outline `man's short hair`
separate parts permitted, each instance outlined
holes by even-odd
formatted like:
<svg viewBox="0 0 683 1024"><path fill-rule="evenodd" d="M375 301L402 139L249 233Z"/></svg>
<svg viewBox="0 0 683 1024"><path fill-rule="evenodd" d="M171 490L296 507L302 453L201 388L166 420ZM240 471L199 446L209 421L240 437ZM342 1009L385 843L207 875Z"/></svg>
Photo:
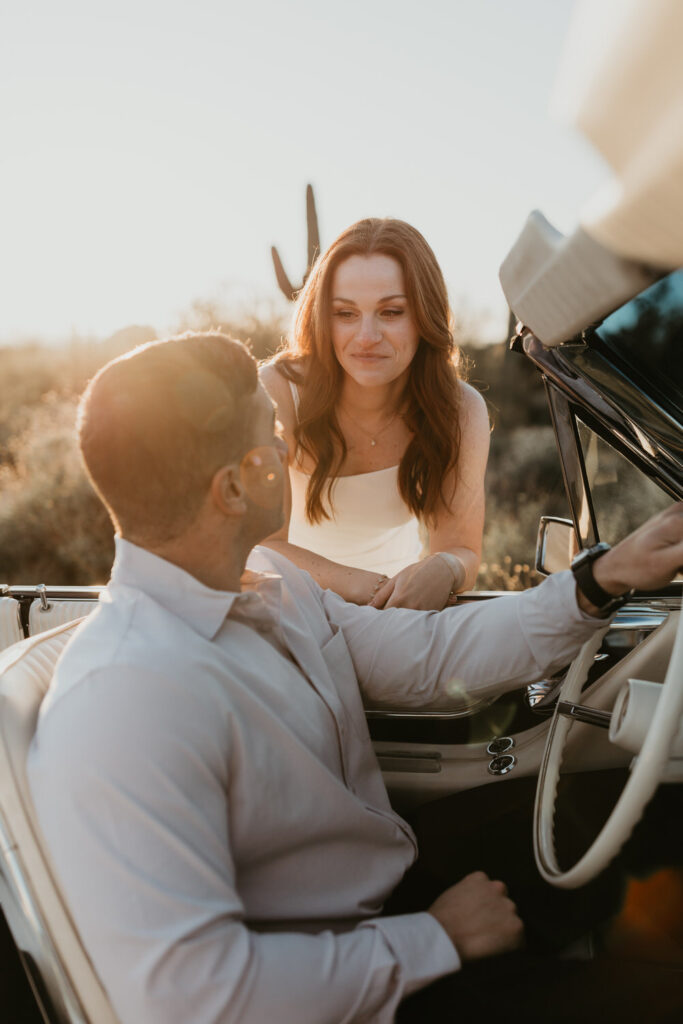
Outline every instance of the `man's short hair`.
<svg viewBox="0 0 683 1024"><path fill-rule="evenodd" d="M252 399L258 384L256 361L241 343L217 332L186 334L142 346L104 366L89 383L80 401L78 423L80 448L89 478L108 510L116 529L129 540L146 545L170 540L181 534L197 515L217 468L240 459L249 448L252 429Z"/></svg>

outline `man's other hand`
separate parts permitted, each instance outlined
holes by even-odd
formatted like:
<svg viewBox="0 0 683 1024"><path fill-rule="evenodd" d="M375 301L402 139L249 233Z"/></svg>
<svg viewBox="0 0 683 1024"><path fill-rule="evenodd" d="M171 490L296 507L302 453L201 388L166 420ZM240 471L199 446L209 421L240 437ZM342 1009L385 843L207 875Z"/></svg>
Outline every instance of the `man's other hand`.
<svg viewBox="0 0 683 1024"><path fill-rule="evenodd" d="M440 895L428 911L437 919L451 939L463 962L511 951L520 947L523 942L523 924L516 911L516 905L507 897L507 889L503 882L490 880L484 872L473 872Z"/></svg>
<svg viewBox="0 0 683 1024"><path fill-rule="evenodd" d="M665 585L683 568L683 502L679 502L653 517L594 563L593 574L596 581L604 590L615 595L621 594L631 589L650 590Z"/></svg>

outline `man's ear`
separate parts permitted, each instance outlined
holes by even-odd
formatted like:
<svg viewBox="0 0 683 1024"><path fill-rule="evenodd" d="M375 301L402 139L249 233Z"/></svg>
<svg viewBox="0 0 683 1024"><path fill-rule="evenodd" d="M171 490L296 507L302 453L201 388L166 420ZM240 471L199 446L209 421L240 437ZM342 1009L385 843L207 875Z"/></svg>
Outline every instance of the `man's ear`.
<svg viewBox="0 0 683 1024"><path fill-rule="evenodd" d="M235 516L243 516L247 510L246 493L240 478L239 466L235 464L229 464L216 471L211 482L210 493L215 506L226 515Z"/></svg>

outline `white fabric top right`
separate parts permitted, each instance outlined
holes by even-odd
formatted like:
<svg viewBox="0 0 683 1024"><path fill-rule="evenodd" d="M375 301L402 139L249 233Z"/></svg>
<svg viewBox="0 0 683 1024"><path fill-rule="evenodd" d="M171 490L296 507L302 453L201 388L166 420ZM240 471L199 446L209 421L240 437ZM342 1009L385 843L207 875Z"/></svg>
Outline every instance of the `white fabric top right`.
<svg viewBox="0 0 683 1024"><path fill-rule="evenodd" d="M580 226L603 246L631 260L672 268L683 264L683 4L678 0L582 0L576 5L551 104L554 112L577 127L609 163L614 175L580 212Z"/></svg>

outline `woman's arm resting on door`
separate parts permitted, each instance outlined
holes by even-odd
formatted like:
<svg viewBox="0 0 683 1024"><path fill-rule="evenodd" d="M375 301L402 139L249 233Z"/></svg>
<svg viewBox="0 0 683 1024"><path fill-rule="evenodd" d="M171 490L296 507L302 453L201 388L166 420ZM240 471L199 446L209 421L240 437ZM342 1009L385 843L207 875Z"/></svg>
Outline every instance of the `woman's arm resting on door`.
<svg viewBox="0 0 683 1024"><path fill-rule="evenodd" d="M479 393L469 385L462 384L460 455L456 472L446 481L444 491L451 496L450 504L438 517L429 534L429 555L404 569L380 588L371 603L378 608L396 606L423 609L444 608L452 594L473 588L480 565L485 505L484 480L489 448L490 426L485 402Z"/></svg>

